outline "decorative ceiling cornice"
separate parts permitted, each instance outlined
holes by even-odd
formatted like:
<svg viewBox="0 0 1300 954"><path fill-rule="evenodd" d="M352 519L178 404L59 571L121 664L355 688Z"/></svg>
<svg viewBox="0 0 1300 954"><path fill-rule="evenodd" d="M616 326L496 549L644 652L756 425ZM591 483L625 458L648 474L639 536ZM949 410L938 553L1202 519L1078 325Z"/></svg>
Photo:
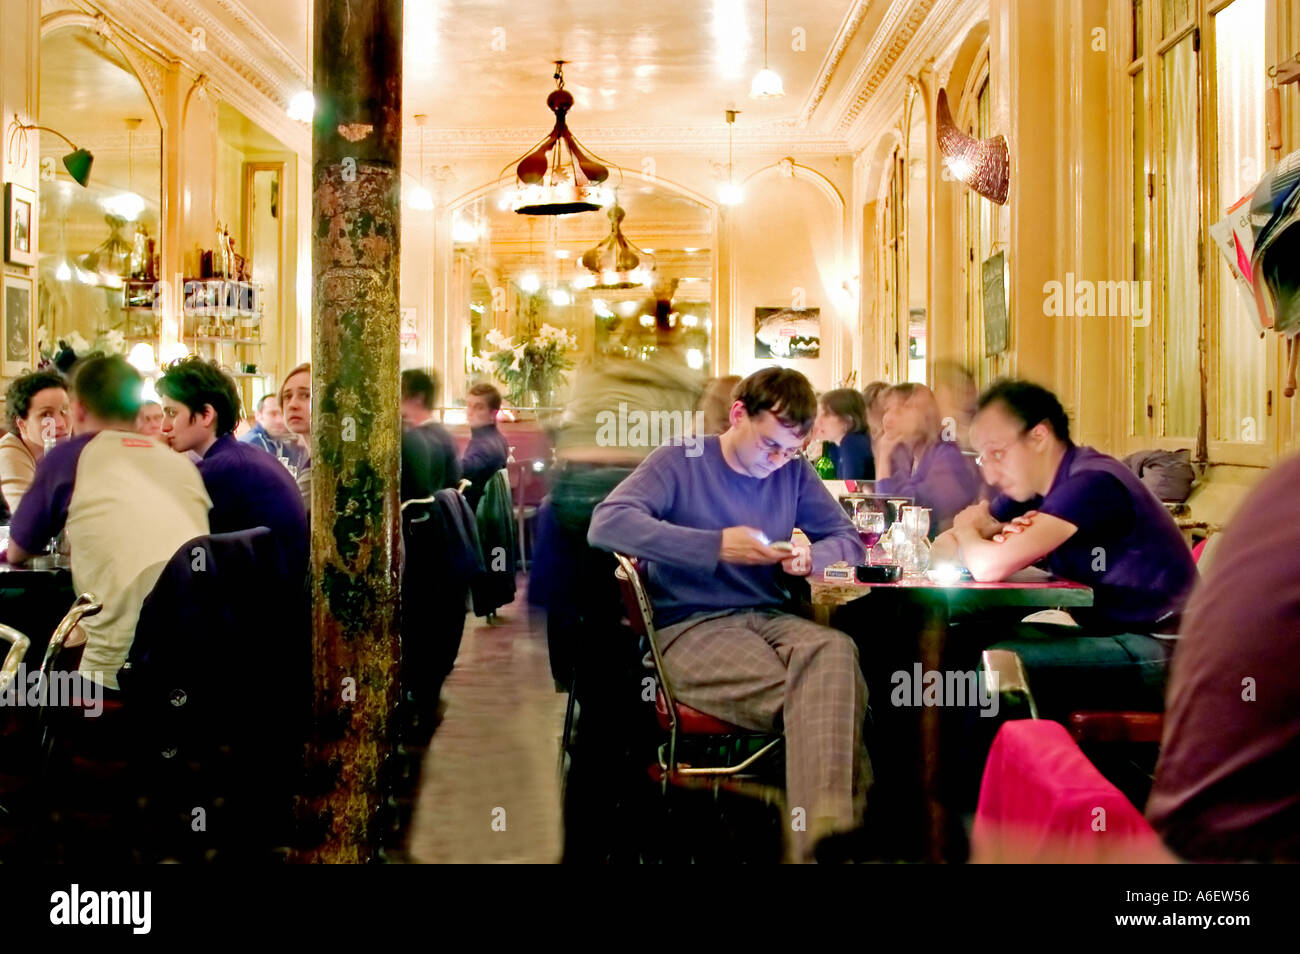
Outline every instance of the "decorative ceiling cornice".
<svg viewBox="0 0 1300 954"><path fill-rule="evenodd" d="M841 25L830 50L823 61L813 85L802 106L798 120L798 127L805 128L809 123L813 115L820 104L847 50L848 46L861 24L871 5L871 0L857 0Z"/></svg>
<svg viewBox="0 0 1300 954"><path fill-rule="evenodd" d="M845 136L859 114L901 57L905 49L937 0L894 0L878 29L867 52L850 78L833 111L836 117L835 132Z"/></svg>
<svg viewBox="0 0 1300 954"><path fill-rule="evenodd" d="M881 131L894 124L903 104L903 93L906 87L906 71L915 73L920 64L916 63L909 69L900 68L909 62L895 56L895 64L901 67L883 76L877 84L873 95L865 98L849 128L843 131L850 144L850 151L855 155L879 138ZM930 10L929 15L911 37L916 49L925 51L948 50L968 32L980 18L987 16L987 4L972 5L969 0L916 0L926 3Z"/></svg>
<svg viewBox="0 0 1300 954"><path fill-rule="evenodd" d="M290 95L304 85L300 67L289 52L249 15L237 0L209 0L208 6L198 0L95 0L95 6L135 35L172 57L174 63L197 75L205 75L222 98L296 152L304 153L310 150L310 129L289 119L285 112ZM220 9L220 15L214 14L211 4Z"/></svg>

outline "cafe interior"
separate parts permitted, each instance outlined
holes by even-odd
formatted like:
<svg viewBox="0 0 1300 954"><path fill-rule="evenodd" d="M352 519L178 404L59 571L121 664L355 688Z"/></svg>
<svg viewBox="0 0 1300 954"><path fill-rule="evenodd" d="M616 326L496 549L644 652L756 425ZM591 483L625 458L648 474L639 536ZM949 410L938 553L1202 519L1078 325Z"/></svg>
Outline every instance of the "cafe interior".
<svg viewBox="0 0 1300 954"><path fill-rule="evenodd" d="M494 0L0 0L0 122L5 200L2 472L9 560L0 570L0 860L22 862L770 863L812 861L1100 863L1300 861L1300 684L1300 629L1296 369L1300 348L1300 7L1292 0L747 0L517 4ZM126 431L202 476L214 509L202 536L170 531L129 580L105 571L103 527L146 525L179 490L125 481L102 442ZM264 449L298 522L274 528L262 484L230 485L245 521L218 520L214 461L181 441L181 419ZM124 361L140 425L108 421L92 389ZM89 674L95 641L126 615L120 678ZM183 381L217 367L235 422ZM432 447L433 475L420 485L411 456ZM162 433L143 423L152 401L162 406ZM305 566L278 557L301 544Z"/></svg>

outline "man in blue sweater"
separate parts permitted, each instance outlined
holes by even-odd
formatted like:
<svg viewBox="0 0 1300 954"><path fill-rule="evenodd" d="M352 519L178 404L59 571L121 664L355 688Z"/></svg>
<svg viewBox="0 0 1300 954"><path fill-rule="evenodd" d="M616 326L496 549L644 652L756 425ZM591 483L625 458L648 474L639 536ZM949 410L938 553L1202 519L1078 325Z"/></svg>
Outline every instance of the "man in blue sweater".
<svg viewBox="0 0 1300 954"><path fill-rule="evenodd" d="M588 540L594 546L645 558L665 667L682 703L750 730L767 731L780 727L786 739L787 783L793 845L801 860L810 860L818 837L859 827L871 770L861 741L867 694L850 637L786 612L788 576L807 576L838 560L861 563L864 551L853 526L808 462L798 457L818 410L812 385L798 372L772 366L753 374L738 385L726 433L703 438L703 447L665 446L658 448L594 510ZM812 541L811 548L796 544L792 551L771 544L789 540L796 525Z"/></svg>

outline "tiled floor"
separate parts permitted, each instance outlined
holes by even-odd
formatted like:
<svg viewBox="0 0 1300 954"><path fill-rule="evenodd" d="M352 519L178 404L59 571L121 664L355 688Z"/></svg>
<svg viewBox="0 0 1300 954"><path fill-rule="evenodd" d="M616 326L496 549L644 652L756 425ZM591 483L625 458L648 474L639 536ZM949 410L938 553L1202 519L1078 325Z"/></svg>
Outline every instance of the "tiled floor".
<svg viewBox="0 0 1300 954"><path fill-rule="evenodd" d="M477 617L469 617L456 666L443 687L444 715L427 754L407 852L413 861L427 863L553 863L561 854L561 814L556 762L567 696L556 692L551 678L544 627L540 618L530 627L525 587L528 579L521 575L517 600L500 614L500 622L492 625Z"/></svg>

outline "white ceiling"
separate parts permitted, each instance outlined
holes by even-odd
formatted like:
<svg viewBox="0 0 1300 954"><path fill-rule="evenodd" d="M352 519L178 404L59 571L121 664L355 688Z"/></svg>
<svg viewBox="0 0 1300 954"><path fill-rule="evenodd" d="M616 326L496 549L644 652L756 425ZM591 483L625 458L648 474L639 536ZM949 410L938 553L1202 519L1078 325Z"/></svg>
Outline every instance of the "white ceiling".
<svg viewBox="0 0 1300 954"><path fill-rule="evenodd" d="M600 143L630 137L642 141L647 129L726 141L725 108L742 110L735 130L738 142L763 130L792 138L835 135L835 96L887 10L908 0L819 0L815 3L768 0L768 64L783 77L786 96L766 103L749 99L749 83L764 60L763 0L658 0L652 3L613 3L608 0L557 0L532 4L508 0L405 0L404 115L428 114L430 138L472 141L479 135L500 143L500 132L544 133L553 120L544 100L552 87L553 60L564 58L566 86L575 96L572 128ZM196 22L232 22L232 9L246 30L265 31L257 43L275 52L264 63L287 98L306 79L310 0L179 0L195 10ZM284 70L273 61L279 56L297 68Z"/></svg>

